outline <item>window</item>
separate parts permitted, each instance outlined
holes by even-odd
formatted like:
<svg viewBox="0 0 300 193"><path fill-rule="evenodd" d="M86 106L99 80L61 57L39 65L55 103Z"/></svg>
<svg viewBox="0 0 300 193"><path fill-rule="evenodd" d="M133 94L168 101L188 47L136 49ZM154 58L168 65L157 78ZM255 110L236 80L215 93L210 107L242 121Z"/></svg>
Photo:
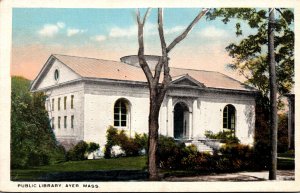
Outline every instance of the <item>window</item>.
<svg viewBox="0 0 300 193"><path fill-rule="evenodd" d="M54 79L57 81L59 78L59 72L57 68L54 73Z"/></svg>
<svg viewBox="0 0 300 193"><path fill-rule="evenodd" d="M72 115L71 118L71 127L73 130L74 126L74 115Z"/></svg>
<svg viewBox="0 0 300 193"><path fill-rule="evenodd" d="M62 99L58 98L58 110L60 110L60 100Z"/></svg>
<svg viewBox="0 0 300 193"><path fill-rule="evenodd" d="M64 128L67 128L67 116L64 116Z"/></svg>
<svg viewBox="0 0 300 193"><path fill-rule="evenodd" d="M71 95L71 109L73 109L74 105L74 95Z"/></svg>
<svg viewBox="0 0 300 193"><path fill-rule="evenodd" d="M54 103L55 101L53 97L52 102L52 107L51 108L53 112L54 110Z"/></svg>
<svg viewBox="0 0 300 193"><path fill-rule="evenodd" d="M58 127L60 130L60 126L61 118L59 115L58 120Z"/></svg>
<svg viewBox="0 0 300 193"><path fill-rule="evenodd" d="M231 129L234 130L235 128L235 118L236 114L235 116L236 111L234 106L232 105L227 105L224 107L223 114L223 128L227 129Z"/></svg>
<svg viewBox="0 0 300 193"><path fill-rule="evenodd" d="M66 110L67 97L66 95L64 98L64 110Z"/></svg>
<svg viewBox="0 0 300 193"><path fill-rule="evenodd" d="M52 125L52 129L56 129L54 128L55 120L53 116L52 118L52 122L51 120Z"/></svg>
<svg viewBox="0 0 300 193"><path fill-rule="evenodd" d="M114 126L119 127L125 127L129 124L127 122L128 112L128 104L124 99L120 99L115 103L114 110Z"/></svg>

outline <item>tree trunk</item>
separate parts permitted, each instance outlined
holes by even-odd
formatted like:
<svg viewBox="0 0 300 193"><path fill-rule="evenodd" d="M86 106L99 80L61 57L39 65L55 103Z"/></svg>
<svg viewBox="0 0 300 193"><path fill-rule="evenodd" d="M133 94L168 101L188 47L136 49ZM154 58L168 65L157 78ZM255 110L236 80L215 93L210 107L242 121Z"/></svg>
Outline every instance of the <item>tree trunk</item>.
<svg viewBox="0 0 300 193"><path fill-rule="evenodd" d="M157 96L155 93L151 93L150 96L150 105L149 120L148 125L149 123L149 129L148 148L148 164L149 176L149 180L154 181L159 179L157 168L157 159L156 154L158 147L158 133L159 125L158 121L159 115L159 111L161 104L162 103L157 103Z"/></svg>
<svg viewBox="0 0 300 193"><path fill-rule="evenodd" d="M277 92L276 77L276 73L274 46L274 28L275 26L274 9L269 9L270 11L269 17L268 32L268 41L269 63L269 70L270 92L270 133L271 155L271 163L269 171L269 180L276 180L277 166L277 132L278 128L277 123Z"/></svg>

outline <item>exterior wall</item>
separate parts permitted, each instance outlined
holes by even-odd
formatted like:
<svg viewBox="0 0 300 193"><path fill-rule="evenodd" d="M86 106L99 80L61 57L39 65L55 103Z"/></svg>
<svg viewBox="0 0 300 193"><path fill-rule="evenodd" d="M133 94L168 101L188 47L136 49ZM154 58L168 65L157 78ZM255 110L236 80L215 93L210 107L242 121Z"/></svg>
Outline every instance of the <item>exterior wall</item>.
<svg viewBox="0 0 300 193"><path fill-rule="evenodd" d="M52 118L54 118L54 132L58 141L68 148L79 141L83 140L84 118L83 120L84 111L84 107L83 103L84 99L84 83L76 83L78 84L67 85L56 88L52 90L47 91L48 98L46 104L47 111L49 112L49 118L52 126ZM75 127L71 128L71 118L72 114L74 117L74 126ZM64 128L64 116L67 116L67 126L68 127ZM73 109L71 109L71 95L75 96L74 97L73 104ZM64 99L65 95L67 98L66 105L66 109L64 109ZM62 99L61 100L60 105L60 110L58 110L58 98ZM58 117L61 117L60 128L58 128ZM52 110L52 99L54 99L54 110Z"/></svg>
<svg viewBox="0 0 300 193"><path fill-rule="evenodd" d="M205 96L200 97L201 102L200 115L200 128L194 131L194 136L204 137L205 130L209 130L215 133L223 130L223 110L226 105L230 104L234 106L236 110L236 130L235 128L236 135L242 143L247 144L252 144L254 139L255 115L255 101L254 97L248 97L244 95L236 95L224 94L226 95L218 94L208 94Z"/></svg>
<svg viewBox="0 0 300 193"><path fill-rule="evenodd" d="M128 135L134 137L135 133L148 133L148 126L149 100L146 88L139 88L127 86L118 85L114 85L114 89L112 89L111 85L93 84L86 84L84 98L85 113L84 114L84 140L88 142L92 141L98 143L103 147L106 142L106 131L108 127L114 125L114 108L115 102L119 99L126 99L130 104L129 117L128 121L129 123L128 127L119 127L120 129L124 129Z"/></svg>
<svg viewBox="0 0 300 193"><path fill-rule="evenodd" d="M172 137L174 136L173 131L174 106L175 106L177 102L182 102L186 104L189 108L190 113L189 118L188 125L190 125L189 138L191 139L200 138L204 138L205 131L211 131L215 133L223 130L223 110L226 105L230 104L234 106L236 110L236 127L235 132L236 136L240 139L241 143L248 144L253 144L254 138L255 116L255 99L252 95L238 94L229 94L213 92L190 91L190 92L184 89L172 89L167 98L168 103L167 107L167 111L168 123L163 130L167 130L167 135ZM160 112L166 112L164 109Z"/></svg>
<svg viewBox="0 0 300 193"><path fill-rule="evenodd" d="M119 128L127 130L127 133L133 137L135 133L148 133L149 96L147 87L125 84L117 84L97 82L83 82L75 83L69 85L61 86L48 93L50 102L55 98L55 110L50 112L49 117L55 117L55 127L54 131L58 140L64 143L75 143L80 140L99 143L102 148L106 142L106 131L108 127L114 125L114 104L119 99L125 99L130 102L129 118L128 120L129 124L128 128ZM216 92L215 93L185 88L171 89L166 96L161 107L159 120L160 124L159 134L174 137L174 107L178 102L182 102L186 104L189 110L185 118L188 121L187 138L192 139L204 137L205 131L220 132L223 128L223 110L226 105L230 104L234 106L236 110L236 136L245 144L252 144L254 136L255 108L255 100L253 96L242 94L223 94ZM71 115L75 116L74 130L70 128L70 123ZM68 116L68 126L65 130L63 123L64 116ZM74 109L70 109L70 103L71 95L74 95ZM58 97L61 97L61 110L57 111L57 103ZM61 116L61 129L57 129L57 124L58 116ZM67 109L64 111L64 96L67 96Z"/></svg>
<svg viewBox="0 0 300 193"><path fill-rule="evenodd" d="M80 78L78 75L73 72L67 67L60 62L56 60L55 60L53 64L50 67L50 68L46 74L47 75L44 75L38 87L38 89L40 89L55 85L61 83L66 82ZM56 81L54 78L54 73L57 68L59 72L59 79Z"/></svg>

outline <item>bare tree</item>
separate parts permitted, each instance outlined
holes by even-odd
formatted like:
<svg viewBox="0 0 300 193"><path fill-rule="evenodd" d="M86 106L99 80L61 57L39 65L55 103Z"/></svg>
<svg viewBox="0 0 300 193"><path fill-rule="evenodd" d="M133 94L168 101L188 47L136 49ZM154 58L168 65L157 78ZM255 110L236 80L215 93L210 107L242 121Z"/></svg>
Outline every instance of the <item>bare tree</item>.
<svg viewBox="0 0 300 193"><path fill-rule="evenodd" d="M158 121L160 108L170 84L171 80L168 55L171 50L180 42L185 39L188 34L196 24L206 13L209 9L202 9L192 22L188 25L186 29L167 46L164 35L163 16L163 9L158 7L158 28L161 46L162 55L159 60L155 67L154 73L152 72L145 58L144 47L144 26L147 18L150 12L150 9L147 10L142 19L139 10L137 10L138 38L138 42L139 46L138 55L139 63L147 79L149 89L150 93L150 107L148 123L149 128L148 151L148 160L149 180L157 180L158 178L157 163L156 154L158 146L158 135L159 123ZM161 84L159 80L163 69L163 79Z"/></svg>

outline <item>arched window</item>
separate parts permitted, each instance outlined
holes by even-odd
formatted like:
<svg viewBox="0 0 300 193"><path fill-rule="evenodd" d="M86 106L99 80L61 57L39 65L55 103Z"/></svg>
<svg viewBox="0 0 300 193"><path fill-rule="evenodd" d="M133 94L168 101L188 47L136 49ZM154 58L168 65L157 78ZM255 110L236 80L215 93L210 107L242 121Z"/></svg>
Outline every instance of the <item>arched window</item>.
<svg viewBox="0 0 300 193"><path fill-rule="evenodd" d="M235 107L232 105L227 105L224 107L223 114L223 128L227 129L231 129L234 130L236 126L236 114L235 116L236 112Z"/></svg>
<svg viewBox="0 0 300 193"><path fill-rule="evenodd" d="M114 106L114 126L117 127L128 127L129 123L128 125L129 108L129 103L124 99L120 99L118 100L117 100Z"/></svg>

